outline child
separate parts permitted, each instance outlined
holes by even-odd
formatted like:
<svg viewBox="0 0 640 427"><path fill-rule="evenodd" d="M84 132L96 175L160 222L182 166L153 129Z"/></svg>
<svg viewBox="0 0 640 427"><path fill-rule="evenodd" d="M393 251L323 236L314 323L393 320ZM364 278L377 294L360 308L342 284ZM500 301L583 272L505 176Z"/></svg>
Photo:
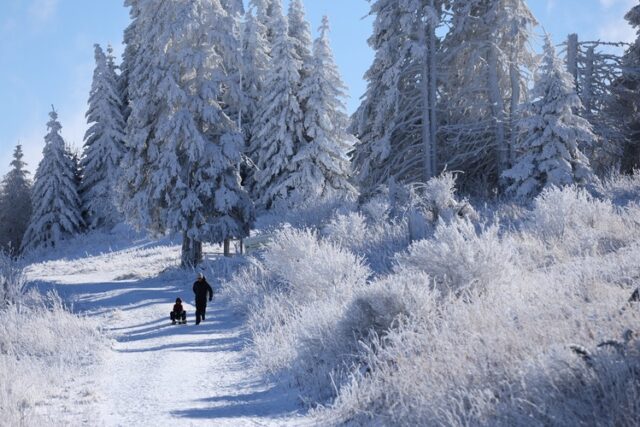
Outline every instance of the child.
<svg viewBox="0 0 640 427"><path fill-rule="evenodd" d="M172 324L176 324L176 320L177 321L182 324L186 324L186 311L184 311L182 304L182 300L179 298L177 298L172 312L170 313L170 317L172 321Z"/></svg>

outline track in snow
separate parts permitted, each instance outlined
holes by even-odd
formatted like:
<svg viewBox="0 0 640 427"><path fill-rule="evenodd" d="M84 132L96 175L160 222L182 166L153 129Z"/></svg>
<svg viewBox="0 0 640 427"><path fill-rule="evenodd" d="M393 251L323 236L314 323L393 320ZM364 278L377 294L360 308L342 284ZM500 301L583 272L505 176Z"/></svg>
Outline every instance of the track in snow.
<svg viewBox="0 0 640 427"><path fill-rule="evenodd" d="M37 281L40 288L55 288L66 301L74 306L74 311L104 318L105 329L116 340L103 366L91 374L98 400L90 425L187 425L246 426L311 424L298 414L295 394L270 383L252 372L243 353L244 331L241 319L234 314L226 302L217 296L208 306L206 320L197 327L194 323L193 295L191 291L192 275L174 268L158 276L159 260L176 255L177 247L163 255L152 248L143 253L127 251L89 258L36 264L29 269L29 279ZM171 325L167 317L177 296L182 297L188 316L188 325ZM142 277L115 280L126 276L129 269ZM167 251L168 247L157 247L158 251Z"/></svg>

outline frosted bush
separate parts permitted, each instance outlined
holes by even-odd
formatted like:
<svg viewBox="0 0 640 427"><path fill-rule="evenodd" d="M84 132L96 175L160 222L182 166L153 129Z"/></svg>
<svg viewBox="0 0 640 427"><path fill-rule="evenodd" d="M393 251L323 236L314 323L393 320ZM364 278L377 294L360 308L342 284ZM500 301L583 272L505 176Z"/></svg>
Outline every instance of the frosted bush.
<svg viewBox="0 0 640 427"><path fill-rule="evenodd" d="M264 298L274 292L277 287L277 283L266 269L263 263L257 259L252 257L248 257L245 265L239 268L229 281L224 282L224 294L228 295L233 306L241 312L246 313L251 312L253 308L261 306Z"/></svg>
<svg viewBox="0 0 640 427"><path fill-rule="evenodd" d="M635 170L632 175L627 175L614 172L602 181L603 193L609 195L613 202L618 205L625 205L631 202L637 202L640 198L640 170Z"/></svg>
<svg viewBox="0 0 640 427"><path fill-rule="evenodd" d="M564 351L553 354L537 363L526 371L521 382L515 384L508 400L498 403L494 414L486 424L509 426L529 425L532 418L542 421L548 425L593 425L636 426L640 417L640 342L637 338L629 341L619 340L611 340L592 349L575 346L577 353Z"/></svg>
<svg viewBox="0 0 640 427"><path fill-rule="evenodd" d="M367 342L371 336L381 337L388 333L392 328L396 327L405 319L413 317L428 317L432 315L436 302L436 293L432 290L430 277L420 272L408 272L404 274L399 274L386 277L358 290L347 311L345 318L341 320L340 327L344 334L353 337L359 342Z"/></svg>
<svg viewBox="0 0 640 427"><path fill-rule="evenodd" d="M359 212L351 212L346 214L337 214L323 229L323 235L327 236L329 240L341 246L355 251L364 249L368 243L369 233L365 216Z"/></svg>
<svg viewBox="0 0 640 427"><path fill-rule="evenodd" d="M638 226L629 228L620 211L616 209L610 201L596 199L589 195L585 190L574 187L566 187L561 189L555 188L546 189L536 199L529 227L534 234L545 241L547 245L555 250L557 256L561 257L565 256L601 253L616 250L640 236L640 230Z"/></svg>
<svg viewBox="0 0 640 427"><path fill-rule="evenodd" d="M29 292L23 299L22 303L10 305L0 310L0 390L0 405L3 423L7 425L20 425L51 424L50 420L42 413L45 403L50 403L51 397L83 369L99 364L102 352L106 347L106 342L94 321L72 315L64 309L59 298L54 293L44 297L35 292Z"/></svg>
<svg viewBox="0 0 640 427"><path fill-rule="evenodd" d="M290 375L290 381L300 390L303 400L314 405L330 401L353 374L367 369L366 350L377 337L383 336L411 316L429 316L434 312L435 298L428 285L429 279L425 274L411 274L392 280L383 280L357 288L350 299L331 297L295 307L284 302L282 298L270 298L265 309L261 311L260 316L267 316L276 322L267 330L254 330L254 350L259 358L262 367L280 377Z"/></svg>
<svg viewBox="0 0 640 427"><path fill-rule="evenodd" d="M288 294L295 300L302 303L323 298L332 293L348 295L354 287L364 284L371 273L361 257L356 256L349 251L333 243L319 240L315 232L307 230L284 229L269 245L263 256L264 261L268 268L284 286Z"/></svg>
<svg viewBox="0 0 640 427"><path fill-rule="evenodd" d="M10 304L14 304L20 301L22 297L24 287L26 283L22 268L20 266L18 261L2 251L0 251L0 309Z"/></svg>
<svg viewBox="0 0 640 427"><path fill-rule="evenodd" d="M403 250L409 245L408 225L406 220L391 220L384 215L368 217L359 212L352 212L345 214L338 214L322 229L322 236L327 240L362 256L374 272L379 273L390 270L394 255Z"/></svg>
<svg viewBox="0 0 640 427"><path fill-rule="evenodd" d="M522 271L518 281L500 285L492 282L483 292L473 289L469 290L471 297L466 300L444 295L439 297L426 316L412 317L373 341L363 356L368 360L366 372L354 372L353 380L343 386L333 406L317 414L326 424L383 425L521 425L542 424L558 419L550 425L566 425L568 418L546 418L546 408L573 405L583 419L588 419L592 407L599 402L597 395L590 396L577 391L580 381L569 381L571 370L566 370L567 363L559 363L556 355L582 369L570 347L574 343L592 347L611 337L611 332L637 327L640 315L636 310L618 310L626 304L629 292L596 280L589 280L585 283L567 282L566 271L558 274L533 274ZM615 392L616 398L601 400L606 403L616 399L629 404L636 396L637 386ZM579 286L586 286L599 293L599 299L586 304ZM605 372L595 384L616 384L617 375ZM512 414L531 415L516 422ZM562 367L565 378L552 374ZM540 412L526 407L533 401ZM625 384L630 385L634 381L627 378ZM558 387L562 381L567 387Z"/></svg>
<svg viewBox="0 0 640 427"><path fill-rule="evenodd" d="M497 224L477 231L474 225L468 220L446 224L442 224L437 228L433 239L419 241L410 246L407 252L397 256L398 270L422 271L434 278L439 288L445 293L450 292L459 293L472 287L483 289L493 283L504 284L514 279L514 249L510 242L499 237Z"/></svg>
<svg viewBox="0 0 640 427"><path fill-rule="evenodd" d="M321 200L311 199L296 205L294 210L289 207L275 207L257 218L255 228L263 230L276 230L280 228L285 224L289 224L295 228L320 228L326 223L338 212L347 212L355 209L355 197L335 197Z"/></svg>

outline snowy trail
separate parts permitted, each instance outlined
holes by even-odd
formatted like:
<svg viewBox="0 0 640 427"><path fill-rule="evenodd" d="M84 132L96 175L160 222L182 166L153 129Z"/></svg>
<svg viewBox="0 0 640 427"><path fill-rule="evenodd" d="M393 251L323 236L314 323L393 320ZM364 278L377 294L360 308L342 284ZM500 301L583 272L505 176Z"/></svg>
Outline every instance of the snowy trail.
<svg viewBox="0 0 640 427"><path fill-rule="evenodd" d="M166 246L145 251L146 256L126 250L118 253L69 261L54 261L32 266L29 271L30 279L37 281L40 288L55 288L65 300L73 305L76 312L104 318L105 329L115 340L103 366L85 380L95 385L98 398L90 425L126 426L139 425L201 425L234 426L308 425L309 421L296 414L299 408L291 391L280 389L252 373L242 350L244 335L242 322L219 295L208 305L206 321L197 326L194 322L194 311L190 277L178 269L158 275L162 262L172 255L158 253L168 250ZM167 316L177 295L184 299L189 323L185 325L171 325ZM136 271L137 278L118 281L114 278L132 276L127 270Z"/></svg>

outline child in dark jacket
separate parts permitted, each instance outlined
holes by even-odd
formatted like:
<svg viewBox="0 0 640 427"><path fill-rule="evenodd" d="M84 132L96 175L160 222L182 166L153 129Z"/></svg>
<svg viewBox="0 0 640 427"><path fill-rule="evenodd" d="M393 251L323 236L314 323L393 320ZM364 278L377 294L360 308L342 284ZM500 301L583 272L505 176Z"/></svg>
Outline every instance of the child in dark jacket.
<svg viewBox="0 0 640 427"><path fill-rule="evenodd" d="M182 304L182 300L179 298L177 298L175 303L173 307L173 311L170 313L170 317L172 322L172 324L176 324L176 320L180 323L186 323L186 312L183 308Z"/></svg>

